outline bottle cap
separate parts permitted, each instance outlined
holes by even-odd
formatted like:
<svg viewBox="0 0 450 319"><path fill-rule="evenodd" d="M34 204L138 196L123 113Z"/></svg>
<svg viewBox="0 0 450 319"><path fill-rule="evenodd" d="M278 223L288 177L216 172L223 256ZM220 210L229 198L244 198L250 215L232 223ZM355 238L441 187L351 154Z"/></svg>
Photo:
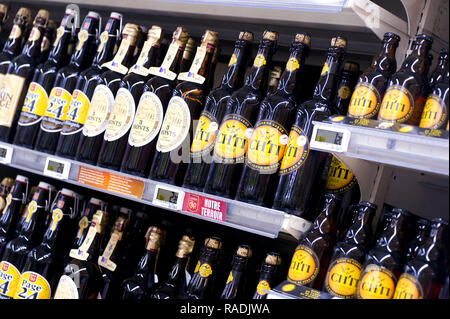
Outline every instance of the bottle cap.
<svg viewBox="0 0 450 319"><path fill-rule="evenodd" d="M119 20L123 19L122 18L122 14L117 12L111 12L110 17L111 18Z"/></svg>
<svg viewBox="0 0 450 319"><path fill-rule="evenodd" d="M100 206L105 203L99 199L95 198L92 197L92 199L91 197L89 203L92 204L99 206Z"/></svg>
<svg viewBox="0 0 450 319"><path fill-rule="evenodd" d="M294 42L298 43L302 43L308 46L310 46L310 44L311 38L309 34L303 33L297 33L295 37Z"/></svg>
<svg viewBox="0 0 450 319"><path fill-rule="evenodd" d="M274 66L274 67L271 71L270 69L269 76L270 80L274 79L278 80L281 76L282 72L282 70L280 66Z"/></svg>
<svg viewBox="0 0 450 319"><path fill-rule="evenodd" d="M398 35L394 33L390 32L386 32L384 35L385 38L392 38L398 41L402 40L400 39L402 38Z"/></svg>
<svg viewBox="0 0 450 319"><path fill-rule="evenodd" d="M4 14L3 21L4 22L7 16L8 6L4 4L0 4L0 13L3 13Z"/></svg>
<svg viewBox="0 0 450 319"><path fill-rule="evenodd" d="M131 45L135 45L136 43L137 37L140 31L140 27L139 26L135 24L127 23L124 27L122 33L123 39L127 39L129 41Z"/></svg>
<svg viewBox="0 0 450 319"><path fill-rule="evenodd" d="M217 249L221 249L222 247L222 240L220 238L216 237L210 237L205 240L205 246L210 248Z"/></svg>
<svg viewBox="0 0 450 319"><path fill-rule="evenodd" d="M17 12L15 17L14 20L14 24L20 24L29 25L29 24L31 21L31 10L25 7L21 7Z"/></svg>
<svg viewBox="0 0 450 319"><path fill-rule="evenodd" d="M266 30L265 30L263 34L263 38L264 40L277 41L278 39L278 33L276 31Z"/></svg>
<svg viewBox="0 0 450 319"><path fill-rule="evenodd" d="M249 41L253 41L254 36L252 32L248 31L241 31L238 38L240 40Z"/></svg>
<svg viewBox="0 0 450 319"><path fill-rule="evenodd" d="M125 215L130 215L132 211L131 209L123 207L120 207L120 213L127 214Z"/></svg>
<svg viewBox="0 0 450 319"><path fill-rule="evenodd" d="M412 214L408 211L404 209L400 208L394 208L393 207L392 212L394 215L400 214L398 215L403 215L407 217L411 216Z"/></svg>
<svg viewBox="0 0 450 319"><path fill-rule="evenodd" d="M159 228L155 226L150 226L147 232L148 236L148 240L146 246L146 250L160 250L161 240L164 234L164 231Z"/></svg>
<svg viewBox="0 0 450 319"><path fill-rule="evenodd" d="M333 37L331 41L331 46L342 48L345 48L347 44L347 42L346 38L339 36L335 36L337 37Z"/></svg>
<svg viewBox="0 0 450 319"><path fill-rule="evenodd" d="M69 189L64 188L61 190L61 194L65 196L73 197L77 197L78 194L75 192Z"/></svg>
<svg viewBox="0 0 450 319"><path fill-rule="evenodd" d="M416 41L424 39L422 40L424 40L431 43L430 44L434 43L433 42L433 38L431 36L424 34L418 34L416 37Z"/></svg>
<svg viewBox="0 0 450 319"><path fill-rule="evenodd" d="M441 49L439 54L442 55L448 55L449 54L449 50L446 48L442 48L444 49Z"/></svg>
<svg viewBox="0 0 450 319"><path fill-rule="evenodd" d="M104 233L106 227L108 222L108 214L106 211L98 210L97 210L93 216L91 226L96 227L96 231L99 233Z"/></svg>
<svg viewBox="0 0 450 319"><path fill-rule="evenodd" d="M14 183L14 179L9 177L6 177L2 179L1 184L2 186L7 187L12 187Z"/></svg>
<svg viewBox="0 0 450 319"><path fill-rule="evenodd" d="M250 247L251 246L245 245L240 245L237 250L236 255L241 256L239 257L250 258L252 255L252 251Z"/></svg>
<svg viewBox="0 0 450 319"><path fill-rule="evenodd" d="M51 185L45 182L41 181L40 183L39 181L38 188L39 188L47 190L54 189L54 186Z"/></svg>
<svg viewBox="0 0 450 319"><path fill-rule="evenodd" d="M195 41L194 39L189 37L189 38L185 46L185 48L183 54L183 59L187 60L191 60L193 57L193 53L195 46Z"/></svg>
<svg viewBox="0 0 450 319"><path fill-rule="evenodd" d="M172 43L176 43L175 42L180 46L178 47L184 47L187 45L189 38L190 40L188 30L180 26L178 26L173 33L172 38Z"/></svg>
<svg viewBox="0 0 450 319"><path fill-rule="evenodd" d="M163 30L161 27L154 25L153 25L149 31L148 29L147 36L147 40L153 41L151 42L154 44L159 44L161 41L163 37Z"/></svg>
<svg viewBox="0 0 450 319"><path fill-rule="evenodd" d="M207 48L207 49L212 47L210 46L213 46L215 50L216 45L217 47L218 41L218 32L217 32L210 30L206 30L201 40L201 46L203 46Z"/></svg>
<svg viewBox="0 0 450 319"><path fill-rule="evenodd" d="M177 257L181 258L186 257L186 256L191 254L193 250L195 243L195 238L187 235L183 235L182 239L179 242L178 249L176 255Z"/></svg>
<svg viewBox="0 0 450 319"><path fill-rule="evenodd" d="M281 258L279 254L274 252L270 252L266 255L265 262L267 264L277 266L281 264Z"/></svg>
<svg viewBox="0 0 450 319"><path fill-rule="evenodd" d="M436 218L432 218L431 220L431 224L442 224L448 226L448 221L444 220L443 218L437 217Z"/></svg>
<svg viewBox="0 0 450 319"><path fill-rule="evenodd" d="M98 20L100 19L100 14L94 11L89 11L86 17L92 18Z"/></svg>
<svg viewBox="0 0 450 319"><path fill-rule="evenodd" d="M113 231L121 232L121 233L125 232L126 228L128 224L128 219L124 218L123 216L119 216L116 220L114 226Z"/></svg>
<svg viewBox="0 0 450 319"><path fill-rule="evenodd" d="M21 175L17 175L15 180L22 183L28 183L28 178L24 176Z"/></svg>
<svg viewBox="0 0 450 319"><path fill-rule="evenodd" d="M363 206L371 208L375 210L377 209L377 205L367 201L362 201L357 205L362 206Z"/></svg>
<svg viewBox="0 0 450 319"><path fill-rule="evenodd" d="M45 27L47 26L48 20L50 16L50 15L49 11L42 9L40 9L36 15L33 24L38 24Z"/></svg>

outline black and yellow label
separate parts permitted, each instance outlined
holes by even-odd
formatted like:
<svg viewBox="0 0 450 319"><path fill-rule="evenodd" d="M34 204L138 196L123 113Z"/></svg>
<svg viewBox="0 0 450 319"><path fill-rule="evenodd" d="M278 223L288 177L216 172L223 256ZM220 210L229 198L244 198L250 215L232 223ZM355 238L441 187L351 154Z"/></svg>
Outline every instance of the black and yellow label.
<svg viewBox="0 0 450 319"><path fill-rule="evenodd" d="M396 283L396 279L394 274L383 266L373 264L369 264L371 265L366 266L360 278L356 294L358 299L392 299L395 289Z"/></svg>
<svg viewBox="0 0 450 319"><path fill-rule="evenodd" d="M20 281L20 273L18 269L12 264L6 261L2 261L0 264L0 295L8 297L12 299L16 292L17 287Z"/></svg>
<svg viewBox="0 0 450 319"><path fill-rule="evenodd" d="M344 85L339 88L337 94L338 92L339 97L344 100L349 98L351 94L351 91L349 87L345 85Z"/></svg>
<svg viewBox="0 0 450 319"><path fill-rule="evenodd" d="M201 114L194 134L193 139L191 146L191 157L200 157L203 155L209 154L214 147L214 143L216 135L218 128L218 124L216 118L209 112L204 110Z"/></svg>
<svg viewBox="0 0 450 319"><path fill-rule="evenodd" d="M199 273L201 277L205 278L209 277L212 273L212 269L210 265L206 263L202 264L201 264L198 270Z"/></svg>
<svg viewBox="0 0 450 319"><path fill-rule="evenodd" d="M423 299L423 290L421 285L415 277L405 273L403 273L400 277L396 286L394 294L393 299Z"/></svg>
<svg viewBox="0 0 450 319"><path fill-rule="evenodd" d="M347 167L335 157L333 156L328 172L326 183L326 191L335 194L339 194L349 190L353 188L357 183L356 177L354 175L351 170Z"/></svg>
<svg viewBox="0 0 450 319"><path fill-rule="evenodd" d="M72 96L66 89L59 87L55 87L50 92L48 105L44 114L41 124L41 128L45 131L53 132L61 130L66 117L69 106Z"/></svg>
<svg viewBox="0 0 450 319"><path fill-rule="evenodd" d="M328 292L333 295L338 297L347 299L354 298L356 294L357 286L361 273L362 269L362 265L356 261L352 259L348 258L338 258L331 263L328 269L325 280L325 287Z"/></svg>
<svg viewBox="0 0 450 319"><path fill-rule="evenodd" d="M256 67L260 67L266 64L266 59L264 55L262 54L257 54L254 60L253 66L254 65Z"/></svg>
<svg viewBox="0 0 450 319"><path fill-rule="evenodd" d="M312 249L308 247L303 245L299 245L296 249L292 258L288 273L287 279L292 282L302 285L307 284L311 282L317 277L320 267L320 263L318 258L316 254Z"/></svg>
<svg viewBox="0 0 450 319"><path fill-rule="evenodd" d="M47 107L48 101L48 96L46 90L39 84L33 81L29 86L22 109L18 124L23 126L32 125L39 122L44 114Z"/></svg>
<svg viewBox="0 0 450 319"><path fill-rule="evenodd" d="M232 66L232 65L236 64L237 60L237 58L235 54L233 53L229 61L229 62L228 66Z"/></svg>
<svg viewBox="0 0 450 319"><path fill-rule="evenodd" d="M447 107L442 99L438 96L434 94L430 94L427 99L425 105L421 118L419 126L422 128L437 129L443 128L448 119L448 111Z"/></svg>
<svg viewBox="0 0 450 319"><path fill-rule="evenodd" d="M294 125L291 130L288 138L288 142L286 147L284 153L281 163L279 173L281 175L288 174L296 170L302 166L305 162L308 156L309 152L309 141L306 135L300 127Z"/></svg>
<svg viewBox="0 0 450 319"><path fill-rule="evenodd" d="M414 99L412 95L409 90L399 85L391 85L387 90L382 102L381 105L378 117L378 120L387 121L391 121L401 123L408 121L412 115L414 107Z"/></svg>
<svg viewBox="0 0 450 319"><path fill-rule="evenodd" d="M286 70L291 71L291 72L296 70L299 69L299 61L295 58L289 58L289 59L286 64Z"/></svg>
<svg viewBox="0 0 450 319"><path fill-rule="evenodd" d="M269 284L266 280L262 280L258 282L257 289L256 289L258 294L263 296L267 294L268 293L264 290L271 290L271 288Z"/></svg>
<svg viewBox="0 0 450 319"><path fill-rule="evenodd" d="M78 90L74 90L71 101L69 105L65 121L63 125L62 132L60 132L64 135L68 135L77 133L81 131L85 122L90 105L90 100L82 91Z"/></svg>
<svg viewBox="0 0 450 319"><path fill-rule="evenodd" d="M353 92L349 105L348 111L348 115L352 117L365 118L372 118L376 116L380 108L381 102L381 98L380 94L376 88L372 85L368 83L363 82L357 84Z"/></svg>
<svg viewBox="0 0 450 319"><path fill-rule="evenodd" d="M14 299L50 299L51 294L51 290L50 285L46 279L38 273L27 271L22 274L20 280L19 284L14 295Z"/></svg>
<svg viewBox="0 0 450 319"><path fill-rule="evenodd" d="M10 74L6 74L0 84L0 126L11 127L22 90L25 83L25 78L16 75Z"/></svg>

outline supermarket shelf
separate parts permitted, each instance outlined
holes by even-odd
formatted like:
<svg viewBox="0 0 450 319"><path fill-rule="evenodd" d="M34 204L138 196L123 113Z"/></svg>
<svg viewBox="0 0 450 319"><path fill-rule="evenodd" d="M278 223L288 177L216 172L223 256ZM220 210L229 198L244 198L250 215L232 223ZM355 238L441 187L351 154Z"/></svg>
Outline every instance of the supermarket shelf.
<svg viewBox="0 0 450 319"><path fill-rule="evenodd" d="M277 238L280 233L285 233L297 239L310 228L311 223L304 219L275 210L190 190L179 187L102 168L71 160L61 158L37 151L5 143L0 143L0 150L8 150L10 158L0 160L0 163L19 169L46 176L60 179L72 184L94 190L117 195L130 200L208 221L271 238ZM183 198L194 198L194 204L201 206L202 200L207 199L212 200L217 203L222 203L223 216L216 218L206 215L202 215L200 211L194 212L183 208ZM109 187L89 182L89 178L85 178L87 174L97 175L101 179L115 180L115 184L124 180L124 189L116 184ZM178 203L170 203L159 200L155 193L160 189L175 192L178 196ZM65 165L66 170L61 174L48 171L48 160L53 158Z"/></svg>

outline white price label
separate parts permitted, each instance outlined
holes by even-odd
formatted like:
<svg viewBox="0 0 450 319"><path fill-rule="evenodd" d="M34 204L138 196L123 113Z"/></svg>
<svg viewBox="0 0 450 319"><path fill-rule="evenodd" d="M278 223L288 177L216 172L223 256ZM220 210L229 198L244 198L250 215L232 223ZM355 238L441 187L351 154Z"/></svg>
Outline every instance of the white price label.
<svg viewBox="0 0 450 319"><path fill-rule="evenodd" d="M10 164L11 162L13 152L13 148L9 146L2 144L0 144L0 163L6 164Z"/></svg>
<svg viewBox="0 0 450 319"><path fill-rule="evenodd" d="M47 157L46 162L44 168L43 174L52 177L64 180L68 180L69 174L71 163L68 161L57 158L49 157Z"/></svg>
<svg viewBox="0 0 450 319"><path fill-rule="evenodd" d="M183 191L177 190L166 186L156 185L155 191L152 203L158 206L175 210L180 211L182 210L183 202L185 194Z"/></svg>
<svg viewBox="0 0 450 319"><path fill-rule="evenodd" d="M331 152L336 152L338 153L347 152L351 134L351 132L347 129L331 127L327 126L323 126L319 124L315 124L314 127L310 143L310 148Z"/></svg>

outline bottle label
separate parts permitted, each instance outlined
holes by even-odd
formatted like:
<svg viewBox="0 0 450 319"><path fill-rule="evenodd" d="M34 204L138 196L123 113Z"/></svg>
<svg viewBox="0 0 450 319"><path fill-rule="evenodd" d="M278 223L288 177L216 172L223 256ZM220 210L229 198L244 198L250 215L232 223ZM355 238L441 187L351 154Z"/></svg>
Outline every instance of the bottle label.
<svg viewBox="0 0 450 319"><path fill-rule="evenodd" d="M134 99L132 95L128 90L124 88L120 88L117 93L115 100L107 126L104 137L105 141L113 141L118 139L125 135L129 130L133 121L135 113L135 104Z"/></svg>
<svg viewBox="0 0 450 319"><path fill-rule="evenodd" d="M63 213L61 209L57 208L53 210L52 215L52 219L50 227L50 231L54 231L60 220L62 220L63 216Z"/></svg>
<svg viewBox="0 0 450 319"><path fill-rule="evenodd" d="M200 266L198 271L201 277L205 278L209 277L212 273L212 269L210 265L206 263L201 265Z"/></svg>
<svg viewBox="0 0 450 319"><path fill-rule="evenodd" d="M65 28L62 26L61 26L57 28L56 33L56 37L54 41L53 45L55 48L58 44L61 38L65 31Z"/></svg>
<svg viewBox="0 0 450 319"><path fill-rule="evenodd" d="M387 90L382 102L378 118L379 120L388 121L395 121L399 123L403 123L407 121L411 116L413 112L414 106L414 100L412 95L409 90L399 85L391 85Z"/></svg>
<svg viewBox="0 0 450 319"><path fill-rule="evenodd" d="M316 254L312 249L308 247L303 245L299 245L296 249L291 262L288 273L288 280L296 283L300 285L304 285L309 283L313 281L316 277L320 268L319 260Z"/></svg>
<svg viewBox="0 0 450 319"><path fill-rule="evenodd" d="M289 139L285 128L277 122L270 120L260 120L256 125L249 142L246 166L258 171L262 174L272 174L277 172L284 154L285 149Z"/></svg>
<svg viewBox="0 0 450 319"><path fill-rule="evenodd" d="M22 33L22 31L20 27L18 25L14 24L11 30L9 37L9 39L16 39L20 37Z"/></svg>
<svg viewBox="0 0 450 319"><path fill-rule="evenodd" d="M90 137L96 136L104 132L107 126L108 121L114 101L114 96L110 89L105 85L102 84L97 86L94 92L90 107L89 107L83 129L83 135Z"/></svg>
<svg viewBox="0 0 450 319"><path fill-rule="evenodd" d="M339 88L337 94L338 92L339 97L344 100L349 98L351 94L351 91L349 87L345 85L344 85Z"/></svg>
<svg viewBox="0 0 450 319"><path fill-rule="evenodd" d="M71 277L70 277L66 275L62 275L59 281L55 292L54 299L79 299L79 295L77 286Z"/></svg>
<svg viewBox="0 0 450 319"><path fill-rule="evenodd" d="M387 269L385 267L373 264L369 264L364 270L360 278L357 290L357 299L390 299L393 297L396 284L396 279L393 273Z"/></svg>
<svg viewBox="0 0 450 319"><path fill-rule="evenodd" d="M124 75L128 72L128 68L126 67L122 64L125 57L131 44L127 39L123 38L120 45L116 55L114 57L112 61L107 62L102 65L102 68L105 67L112 71L114 71Z"/></svg>
<svg viewBox="0 0 450 319"><path fill-rule="evenodd" d="M327 291L331 294L338 297L343 298L354 298L356 293L357 287L358 282L361 274L362 269L362 265L356 261L352 259L348 258L338 258L330 264L328 272L325 279L325 286Z"/></svg>
<svg viewBox="0 0 450 319"><path fill-rule="evenodd" d="M61 134L64 135L69 135L77 133L81 131L86 119L90 104L89 98L81 91L77 89L73 92L71 100Z"/></svg>
<svg viewBox="0 0 450 319"><path fill-rule="evenodd" d="M264 290L271 290L271 288L269 284L266 280L262 280L258 282L257 289L256 289L258 294L263 296L267 294L268 293Z"/></svg>
<svg viewBox="0 0 450 319"><path fill-rule="evenodd" d="M231 270L227 279L226 284L227 284L233 281L234 277L233 278L233 274Z"/></svg>
<svg viewBox="0 0 450 319"><path fill-rule="evenodd" d="M27 271L22 274L20 281L13 299L50 299L51 295L51 290L50 285L46 279L38 273Z"/></svg>
<svg viewBox="0 0 450 319"><path fill-rule="evenodd" d="M393 299L423 299L423 290L421 285L418 280L414 277L404 272L400 277L395 289Z"/></svg>
<svg viewBox="0 0 450 319"><path fill-rule="evenodd" d="M14 296L21 277L19 270L12 264L6 261L2 261L0 264L0 294L4 296L8 297L12 299Z"/></svg>
<svg viewBox="0 0 450 319"><path fill-rule="evenodd" d="M11 127L22 90L25 82L25 78L16 75L10 74L6 74L3 78L0 89L0 126Z"/></svg>
<svg viewBox="0 0 450 319"><path fill-rule="evenodd" d="M217 130L218 130L218 124L216 118L208 111L204 110L201 114L194 135L191 147L191 157L197 158L210 153L213 148Z"/></svg>
<svg viewBox="0 0 450 319"><path fill-rule="evenodd" d="M237 58L235 54L236 53L233 53L229 61L228 67L229 66L231 66L237 63Z"/></svg>
<svg viewBox="0 0 450 319"><path fill-rule="evenodd" d="M68 91L60 87L56 87L51 90L49 97L49 102L41 123L41 129L47 132L56 132L61 131L63 123L65 121L72 95Z"/></svg>
<svg viewBox="0 0 450 319"><path fill-rule="evenodd" d="M158 96L152 92L147 91L141 96L133 123L130 132L128 142L131 146L138 147L144 146L154 140L160 130L163 120L163 106Z"/></svg>
<svg viewBox="0 0 450 319"><path fill-rule="evenodd" d="M46 90L39 84L33 81L29 86L22 109L18 124L22 126L34 125L39 122L44 114L47 107L48 101L48 96Z"/></svg>
<svg viewBox="0 0 450 319"><path fill-rule="evenodd" d="M150 52L151 48L155 43L154 39L152 39L144 42L143 48L142 48L139 56L138 59L134 65L129 69L128 73L134 73L146 77L149 73L149 69L145 68L144 65L148 58L148 53Z"/></svg>
<svg viewBox="0 0 450 319"><path fill-rule="evenodd" d="M84 30L80 30L78 34L78 40L76 48L77 51L80 51L85 41L88 39L89 35L88 31L83 29Z"/></svg>
<svg viewBox="0 0 450 319"><path fill-rule="evenodd" d="M321 71L321 74L320 75L322 76L327 73L329 72L329 66L327 62L325 62L323 67Z"/></svg>
<svg viewBox="0 0 450 319"><path fill-rule="evenodd" d="M149 70L149 74L150 74L164 78L169 80L172 81L176 79L177 75L175 72L170 71L170 67L176 57L177 53L180 48L177 43L171 43L168 49L165 57L160 67L150 67Z"/></svg>
<svg viewBox="0 0 450 319"><path fill-rule="evenodd" d="M218 163L231 164L242 162L244 162L248 147L248 140L252 134L253 128L250 122L242 116L237 114L227 114L223 120L218 132L214 147L214 161Z"/></svg>
<svg viewBox="0 0 450 319"><path fill-rule="evenodd" d="M335 157L333 156L328 172L328 176L326 182L326 188L325 186L327 192L335 194L339 194L349 190L353 188L357 183L356 178L350 169L348 168Z"/></svg>
<svg viewBox="0 0 450 319"><path fill-rule="evenodd" d="M34 200L33 200L27 205L25 221L27 224L31 219L34 214L37 210L37 208L38 206L36 201Z"/></svg>
<svg viewBox="0 0 450 319"><path fill-rule="evenodd" d="M430 94L427 99L424 109L422 113L421 120L419 126L423 128L437 129L444 126L448 118L448 110L446 105L443 99L438 96L434 94Z"/></svg>
<svg viewBox="0 0 450 319"><path fill-rule="evenodd" d="M300 127L294 125L291 130L289 136L287 145L285 149L280 168L279 175L288 174L296 170L302 166L305 162L308 156L309 152L309 141L306 135Z"/></svg>
<svg viewBox="0 0 450 319"><path fill-rule="evenodd" d="M109 38L109 34L108 31L103 31L100 35L99 40L100 38L100 42L98 47L97 52L101 52L103 49L105 45Z"/></svg>
<svg viewBox="0 0 450 319"><path fill-rule="evenodd" d="M206 79L202 76L197 73L200 69L202 65L207 52L207 48L202 46L197 48L197 51L190 68L189 72L184 72L179 74L178 76L178 80L183 81L187 81L199 84L203 84L204 83Z"/></svg>
<svg viewBox="0 0 450 319"><path fill-rule="evenodd" d="M188 105L184 100L184 99L178 96L175 96L170 99L164 118L159 136L157 142L156 149L160 152L169 152L180 146L188 135L191 123L191 117Z"/></svg>
<svg viewBox="0 0 450 319"><path fill-rule="evenodd" d="M78 226L79 224L79 228L76 237L77 239L81 238L83 232L86 227L88 227L89 223L88 218L85 216L83 216L80 220Z"/></svg>
<svg viewBox="0 0 450 319"><path fill-rule="evenodd" d="M377 115L381 102L381 97L377 89L372 85L368 83L362 82L357 84L352 95L349 105L348 111L348 115L353 117L368 118L372 118Z"/></svg>
<svg viewBox="0 0 450 319"><path fill-rule="evenodd" d="M289 59L286 64L286 70L291 71L291 72L296 70L299 69L299 61L295 58L289 58Z"/></svg>
<svg viewBox="0 0 450 319"><path fill-rule="evenodd" d="M109 270L114 272L117 267L117 265L110 259L117 245L119 240L119 236L117 233L113 233L111 236L105 249L102 256L99 256L98 261L98 265L103 267Z"/></svg>
<svg viewBox="0 0 450 319"><path fill-rule="evenodd" d="M254 60L253 66L258 67L258 68L266 64L266 60L264 55L262 54L257 54Z"/></svg>

